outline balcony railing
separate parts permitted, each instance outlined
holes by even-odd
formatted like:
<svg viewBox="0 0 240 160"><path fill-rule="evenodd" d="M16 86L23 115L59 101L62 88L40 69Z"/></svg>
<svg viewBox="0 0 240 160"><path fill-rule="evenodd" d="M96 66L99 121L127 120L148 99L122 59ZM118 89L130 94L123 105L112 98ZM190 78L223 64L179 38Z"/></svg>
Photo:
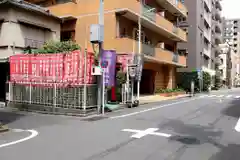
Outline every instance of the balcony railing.
<svg viewBox="0 0 240 160"><path fill-rule="evenodd" d="M210 14L206 12L204 12L204 18L209 25L211 26L211 14Z"/></svg>
<svg viewBox="0 0 240 160"><path fill-rule="evenodd" d="M137 15L141 15L146 19L150 21L148 23L145 19L141 21L145 23L142 23L143 26L149 28L149 27L155 31L161 34L163 33L164 35L168 34L165 32L168 32L169 36L170 37L179 41L186 41L187 39L186 31L185 33L181 28L177 28L178 31L175 33L173 33L174 27L173 23L168 20L164 17L159 14L157 14L154 8L145 5L141 6L141 4L136 0L129 0L125 1L121 0L115 0L113 4L109 9L110 10L111 9L120 10L119 12L123 12L125 10L124 9L129 10L124 16L132 20L137 21ZM120 11L122 10L123 8L123 11ZM142 11L139 10L141 9Z"/></svg>
<svg viewBox="0 0 240 160"><path fill-rule="evenodd" d="M212 5L210 4L212 4L210 0L204 0L204 2L206 5L206 6L211 13L212 7Z"/></svg>
<svg viewBox="0 0 240 160"><path fill-rule="evenodd" d="M208 48L204 48L203 51L206 56L211 57L211 50Z"/></svg>
<svg viewBox="0 0 240 160"><path fill-rule="evenodd" d="M204 30L204 37L209 41L211 41L211 35L212 37L211 32L211 30L210 29L208 30Z"/></svg>
<svg viewBox="0 0 240 160"><path fill-rule="evenodd" d="M152 45L141 43L141 53L142 53L146 56L148 56L156 59L157 60L162 61L166 63L178 63L180 64L179 60L179 56L178 53L175 53L171 51L164 49L165 48L156 47ZM128 38L117 38L115 44L114 48L118 51L116 52L125 53L138 53L138 41ZM184 59L185 58L181 57L181 65L185 65ZM114 45L111 45L111 49L113 46Z"/></svg>
<svg viewBox="0 0 240 160"><path fill-rule="evenodd" d="M30 47L36 49L42 47L45 42L43 41L35 40L27 38L24 39L25 43L25 47Z"/></svg>
<svg viewBox="0 0 240 160"><path fill-rule="evenodd" d="M188 13L186 6L178 0L159 0L160 4L164 3L164 4L168 3L169 4L173 7L177 9L175 10L179 10L182 15L187 16L187 11ZM172 8L171 10L173 10Z"/></svg>
<svg viewBox="0 0 240 160"><path fill-rule="evenodd" d="M173 54L172 60L173 62L178 63L179 61L179 57L178 53L173 53L172 56Z"/></svg>
<svg viewBox="0 0 240 160"><path fill-rule="evenodd" d="M153 8L147 5L142 5L142 12L143 16L154 22L156 22L156 13L155 8Z"/></svg>

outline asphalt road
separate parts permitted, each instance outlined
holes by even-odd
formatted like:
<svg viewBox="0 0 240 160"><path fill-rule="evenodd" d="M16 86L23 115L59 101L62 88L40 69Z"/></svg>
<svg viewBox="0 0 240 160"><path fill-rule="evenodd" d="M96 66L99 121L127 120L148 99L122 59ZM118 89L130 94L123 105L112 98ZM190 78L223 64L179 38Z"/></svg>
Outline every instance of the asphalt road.
<svg viewBox="0 0 240 160"><path fill-rule="evenodd" d="M0 118L12 128L17 128L25 130L34 129L39 133L36 137L19 143L3 147L1 145L29 136L30 133L18 131L14 130L8 133L0 134L0 159L3 160L99 160L197 160L240 160L240 134L234 128L240 116L240 99L236 98L240 94L240 90L234 90L232 91L217 92L210 95L216 95L213 97L199 95L193 98L187 98L165 101L158 104L149 104L138 108L128 109L110 114L106 117L101 119L97 118L85 119L74 117L55 116L34 114L22 114L3 112L0 111ZM135 130L146 131L139 134L134 133ZM217 97L217 95L223 95L223 97ZM227 95L233 95L228 98Z"/></svg>

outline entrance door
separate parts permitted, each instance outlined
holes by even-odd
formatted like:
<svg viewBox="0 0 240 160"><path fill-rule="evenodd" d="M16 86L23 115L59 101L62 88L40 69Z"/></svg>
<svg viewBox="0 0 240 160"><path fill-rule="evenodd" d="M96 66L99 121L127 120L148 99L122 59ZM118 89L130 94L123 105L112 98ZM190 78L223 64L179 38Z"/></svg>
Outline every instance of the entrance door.
<svg viewBox="0 0 240 160"><path fill-rule="evenodd" d="M152 94L154 93L155 77L155 71L151 70L149 70L143 69L141 82L140 85L140 94Z"/></svg>

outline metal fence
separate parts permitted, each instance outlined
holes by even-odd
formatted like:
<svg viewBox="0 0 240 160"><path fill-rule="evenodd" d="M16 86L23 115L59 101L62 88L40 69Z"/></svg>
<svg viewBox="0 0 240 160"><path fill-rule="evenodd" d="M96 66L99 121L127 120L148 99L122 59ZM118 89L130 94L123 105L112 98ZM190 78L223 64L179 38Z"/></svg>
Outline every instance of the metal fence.
<svg viewBox="0 0 240 160"><path fill-rule="evenodd" d="M95 84L86 85L72 86L63 86L59 84L55 84L57 83L51 85L42 83L40 84L33 83L25 84L9 83L9 102L15 104L16 104L28 105L28 108L35 105L42 107L41 109L46 108L51 108L51 111L57 111L59 108L67 110L66 109L80 110L85 111L89 109L97 108L97 85Z"/></svg>

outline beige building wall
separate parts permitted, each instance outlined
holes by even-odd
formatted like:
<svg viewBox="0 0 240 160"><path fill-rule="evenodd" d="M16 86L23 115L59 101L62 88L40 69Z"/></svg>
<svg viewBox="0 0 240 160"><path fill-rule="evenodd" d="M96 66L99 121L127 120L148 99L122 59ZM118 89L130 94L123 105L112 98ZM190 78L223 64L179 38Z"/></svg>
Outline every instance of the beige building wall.
<svg viewBox="0 0 240 160"><path fill-rule="evenodd" d="M30 44L31 45L38 46L49 40L60 40L60 21L56 19L49 17L41 15L21 9L13 8L9 8L11 9L6 9L0 10L0 20L4 19L0 25L0 60L5 59L12 55L24 51L22 50Z"/></svg>

